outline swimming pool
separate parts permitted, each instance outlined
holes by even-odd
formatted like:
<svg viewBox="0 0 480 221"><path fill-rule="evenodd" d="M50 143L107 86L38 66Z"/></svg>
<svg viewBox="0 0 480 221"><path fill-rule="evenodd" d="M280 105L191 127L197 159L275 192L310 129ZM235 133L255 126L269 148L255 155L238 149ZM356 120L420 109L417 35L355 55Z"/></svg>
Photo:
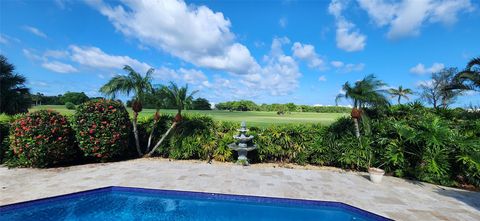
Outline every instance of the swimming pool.
<svg viewBox="0 0 480 221"><path fill-rule="evenodd" d="M8 205L0 207L0 220L129 220L176 220L180 221L187 220L196 221L229 220L233 221L258 220L266 221L305 220L391 220L384 217L338 202L330 202L250 196L219 194L194 192L163 190L123 187L107 187L103 188Z"/></svg>

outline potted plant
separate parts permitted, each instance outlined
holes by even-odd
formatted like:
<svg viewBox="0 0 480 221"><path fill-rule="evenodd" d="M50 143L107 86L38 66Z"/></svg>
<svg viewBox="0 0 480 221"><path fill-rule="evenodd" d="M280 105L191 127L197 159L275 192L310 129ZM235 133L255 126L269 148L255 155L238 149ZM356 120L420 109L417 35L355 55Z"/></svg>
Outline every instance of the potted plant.
<svg viewBox="0 0 480 221"><path fill-rule="evenodd" d="M374 167L370 167L368 170L370 177L370 179L372 182L377 184L381 182L384 174L385 174L385 171L382 169Z"/></svg>
<svg viewBox="0 0 480 221"><path fill-rule="evenodd" d="M382 163L380 166L376 167L372 167L371 165L371 161L373 157L372 155L373 153L371 148L370 148L370 152L368 155L368 171L370 178L371 181L376 184L381 183L383 177L385 173L386 172L382 169L379 168L385 164L386 163ZM362 143L360 139L360 143L362 146ZM370 147L369 145L367 146Z"/></svg>

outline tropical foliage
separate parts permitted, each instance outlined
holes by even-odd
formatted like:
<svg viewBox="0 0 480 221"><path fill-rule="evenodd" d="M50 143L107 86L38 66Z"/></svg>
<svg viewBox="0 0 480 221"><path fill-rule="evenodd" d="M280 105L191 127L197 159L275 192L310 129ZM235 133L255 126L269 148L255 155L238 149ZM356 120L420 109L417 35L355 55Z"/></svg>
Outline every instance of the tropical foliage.
<svg viewBox="0 0 480 221"><path fill-rule="evenodd" d="M408 100L410 100L409 99L408 95L412 95L413 93L414 92L410 89L406 88L404 90L403 86L399 86L398 89L394 88L389 89L388 93L389 92L391 94L392 98L395 98L396 96L398 104L401 104L401 99L404 98Z"/></svg>
<svg viewBox="0 0 480 221"><path fill-rule="evenodd" d="M125 75L118 75L114 77L108 82L100 88L100 92L104 94L113 98L119 93L129 95L132 93L134 94L134 100L132 104L132 108L134 112L133 119L133 125L135 140L136 147L138 155L142 156L143 154L141 150L140 143L138 135L137 123L138 119L138 113L142 111L142 102L144 99L145 95L152 91L152 86L151 82L154 69L149 69L144 76L135 71L132 67L127 65L123 69L129 74Z"/></svg>
<svg viewBox="0 0 480 221"><path fill-rule="evenodd" d="M8 60L2 55L0 55L0 114L4 113L9 115L13 115L19 113L23 113L27 112L31 102L30 97L29 89L24 86L26 81L25 77L17 73L14 73L16 67L12 64L8 63Z"/></svg>
<svg viewBox="0 0 480 221"><path fill-rule="evenodd" d="M187 84L183 87L178 87L175 83L171 82L169 86L164 86L161 88L161 92L165 97L165 102L176 107L177 111L174 122L172 123L170 127L163 135L157 143L152 149L151 151L146 154L147 157L151 156L169 134L171 131L177 124L182 122L182 118L181 111L185 109L192 104L193 99L193 95L199 91L190 92ZM158 121L158 110L155 115L155 119L154 123L155 123L152 130L155 130L155 126ZM147 150L149 147L151 138L149 139Z"/></svg>
<svg viewBox="0 0 480 221"><path fill-rule="evenodd" d="M352 85L350 82L346 82L342 87L343 93L338 94L335 101L338 103L339 100L343 98L351 100L353 107L351 115L353 119L355 127L355 133L356 137L360 137L359 120L362 115L362 109L368 107L377 107L389 105L388 100L385 95L386 91L383 89L386 85L386 84L371 74L367 76L361 80L356 82Z"/></svg>
<svg viewBox="0 0 480 221"><path fill-rule="evenodd" d="M459 89L462 90L480 90L480 57L475 57L477 58L472 58L467 64L465 69L456 74L453 82L450 86L450 89L453 90Z"/></svg>

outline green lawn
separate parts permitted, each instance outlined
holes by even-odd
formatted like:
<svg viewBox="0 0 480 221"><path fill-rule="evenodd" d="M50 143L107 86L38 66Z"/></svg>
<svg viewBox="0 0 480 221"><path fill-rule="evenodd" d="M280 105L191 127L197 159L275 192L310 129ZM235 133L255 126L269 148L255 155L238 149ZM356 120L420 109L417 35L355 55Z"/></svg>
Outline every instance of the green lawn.
<svg viewBox="0 0 480 221"><path fill-rule="evenodd" d="M245 112L234 112L214 110L207 111L197 110L188 110L184 113L195 113L207 115L218 121L228 121L237 122L246 121L248 126L257 126L262 127L274 124L285 124L294 123L298 124L307 123L320 123L325 125L329 125L341 116L345 116L348 114L342 113L321 113L299 112L295 112L281 116L278 115L274 112L261 112L257 111ZM43 105L30 108L30 111L45 109L49 109L58 111L63 114L68 115L72 115L75 111L66 109L64 105ZM152 109L144 109L139 116L140 118L152 116L156 110ZM175 114L177 110L161 110L161 113ZM128 110L131 114L131 109Z"/></svg>

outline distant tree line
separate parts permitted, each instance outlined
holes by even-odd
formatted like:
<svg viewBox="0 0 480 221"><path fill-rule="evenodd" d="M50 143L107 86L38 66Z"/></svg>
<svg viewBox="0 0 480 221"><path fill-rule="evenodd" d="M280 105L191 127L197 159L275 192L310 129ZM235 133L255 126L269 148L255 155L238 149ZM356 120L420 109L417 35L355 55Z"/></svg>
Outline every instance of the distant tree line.
<svg viewBox="0 0 480 221"><path fill-rule="evenodd" d="M304 112L335 113L346 113L350 112L351 108L347 107L333 106L319 106L301 105L297 105L293 103L280 104L276 103L272 104L263 104L259 105L252 101L246 100L242 100L238 101L234 101L224 102L216 104L215 108L219 110L242 111L271 111L280 113L291 112Z"/></svg>
<svg viewBox="0 0 480 221"><path fill-rule="evenodd" d="M143 108L150 109L177 109L177 105L171 102L160 102L158 101L166 100L166 96L164 94L155 92L155 89L153 93L147 93L144 95L142 104ZM211 105L209 101L207 99L203 98L195 98L188 106L187 104L186 109L191 110L211 110ZM127 107L132 107L133 99L132 100L128 100L126 103Z"/></svg>
<svg viewBox="0 0 480 221"><path fill-rule="evenodd" d="M78 105L87 101L102 98L100 97L89 97L83 92L66 92L65 94L61 95L47 96L41 93L38 93L30 95L31 99L32 105L63 105L67 103L72 103L76 105Z"/></svg>

